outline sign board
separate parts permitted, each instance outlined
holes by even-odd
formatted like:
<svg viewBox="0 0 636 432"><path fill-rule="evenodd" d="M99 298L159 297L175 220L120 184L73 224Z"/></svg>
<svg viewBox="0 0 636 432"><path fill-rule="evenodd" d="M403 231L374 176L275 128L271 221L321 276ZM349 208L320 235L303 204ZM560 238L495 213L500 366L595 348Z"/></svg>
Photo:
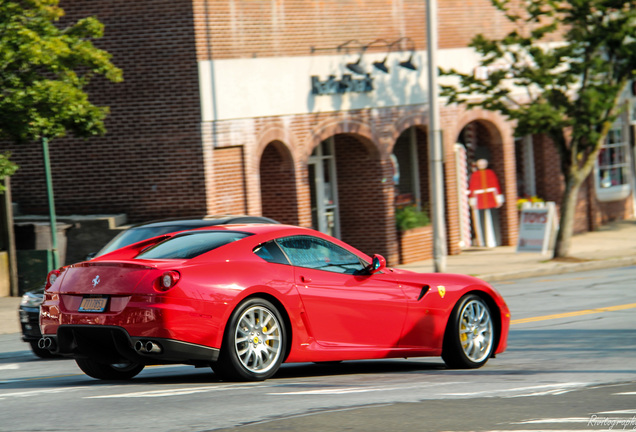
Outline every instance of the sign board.
<svg viewBox="0 0 636 432"><path fill-rule="evenodd" d="M553 240L558 226L555 203L553 202L537 203L532 205L523 207L521 211L519 233L517 248L517 252L539 252L546 254L552 247Z"/></svg>

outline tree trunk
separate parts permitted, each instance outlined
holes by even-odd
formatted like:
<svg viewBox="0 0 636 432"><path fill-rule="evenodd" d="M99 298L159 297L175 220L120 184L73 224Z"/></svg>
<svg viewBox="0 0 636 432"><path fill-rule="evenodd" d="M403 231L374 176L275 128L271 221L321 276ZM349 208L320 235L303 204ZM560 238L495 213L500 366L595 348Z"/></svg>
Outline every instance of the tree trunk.
<svg viewBox="0 0 636 432"><path fill-rule="evenodd" d="M562 199L560 211L560 222L555 244L553 258L568 257L570 246L574 225L574 219L579 192L582 182L575 174L570 174L565 181L565 190Z"/></svg>

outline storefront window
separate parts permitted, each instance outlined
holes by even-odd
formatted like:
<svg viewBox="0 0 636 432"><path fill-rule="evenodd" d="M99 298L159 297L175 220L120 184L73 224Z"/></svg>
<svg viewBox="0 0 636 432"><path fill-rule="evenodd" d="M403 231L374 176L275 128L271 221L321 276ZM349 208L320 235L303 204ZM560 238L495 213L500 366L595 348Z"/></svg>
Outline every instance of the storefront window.
<svg viewBox="0 0 636 432"><path fill-rule="evenodd" d="M416 130L415 128L411 128L399 138L395 145L391 159L394 170L394 182L396 186L396 197L395 201L396 205L401 206L414 204L419 209L421 204L419 184L420 184Z"/></svg>
<svg viewBox="0 0 636 432"><path fill-rule="evenodd" d="M529 135L522 138L517 138L515 141L515 156L517 171L517 194L519 198L536 196L535 171L533 145L532 136Z"/></svg>
<svg viewBox="0 0 636 432"><path fill-rule="evenodd" d="M622 119L618 119L613 125L599 154L597 162L595 181L597 196L600 201L611 201L623 199L629 195L631 179L630 174L629 144Z"/></svg>

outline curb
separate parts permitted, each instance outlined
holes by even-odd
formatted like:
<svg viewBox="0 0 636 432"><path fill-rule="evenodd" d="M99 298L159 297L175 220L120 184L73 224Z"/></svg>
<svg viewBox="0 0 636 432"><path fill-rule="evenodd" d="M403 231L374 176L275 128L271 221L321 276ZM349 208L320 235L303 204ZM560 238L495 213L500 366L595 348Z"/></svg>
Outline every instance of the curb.
<svg viewBox="0 0 636 432"><path fill-rule="evenodd" d="M497 273L478 275L474 276L488 282L502 281L516 279L521 279L578 272L605 269L609 268L626 267L636 265L636 257L625 257L619 258L595 261L589 261L577 263L560 263L548 268L536 269L525 271L520 271L505 273Z"/></svg>

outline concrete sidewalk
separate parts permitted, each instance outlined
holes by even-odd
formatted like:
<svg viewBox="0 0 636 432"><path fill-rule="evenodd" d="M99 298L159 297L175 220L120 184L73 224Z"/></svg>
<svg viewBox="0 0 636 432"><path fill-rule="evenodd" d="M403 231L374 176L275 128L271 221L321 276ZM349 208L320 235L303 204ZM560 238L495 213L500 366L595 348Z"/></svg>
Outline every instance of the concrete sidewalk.
<svg viewBox="0 0 636 432"><path fill-rule="evenodd" d="M636 219L611 223L602 227L597 231L573 236L570 252L572 259L560 261L552 261L549 256L536 253L516 253L516 247L476 248L465 250L462 254L447 257L446 272L474 275L488 281L495 281L591 270L596 269L636 265ZM18 317L19 298L6 298L0 298L0 334L20 333ZM432 272L434 268L432 259L405 265L398 267L421 272Z"/></svg>
<svg viewBox="0 0 636 432"><path fill-rule="evenodd" d="M550 255L543 255L539 253L516 253L516 246L509 246L493 248L471 248L464 251L460 255L448 256L446 261L446 272L473 275L488 281L494 281L590 270L596 269L627 266L636 264L636 219L610 223L596 231L573 236L570 249L570 259L553 261ZM399 266L399 267L420 272L430 272L434 270L433 260L428 260Z"/></svg>

